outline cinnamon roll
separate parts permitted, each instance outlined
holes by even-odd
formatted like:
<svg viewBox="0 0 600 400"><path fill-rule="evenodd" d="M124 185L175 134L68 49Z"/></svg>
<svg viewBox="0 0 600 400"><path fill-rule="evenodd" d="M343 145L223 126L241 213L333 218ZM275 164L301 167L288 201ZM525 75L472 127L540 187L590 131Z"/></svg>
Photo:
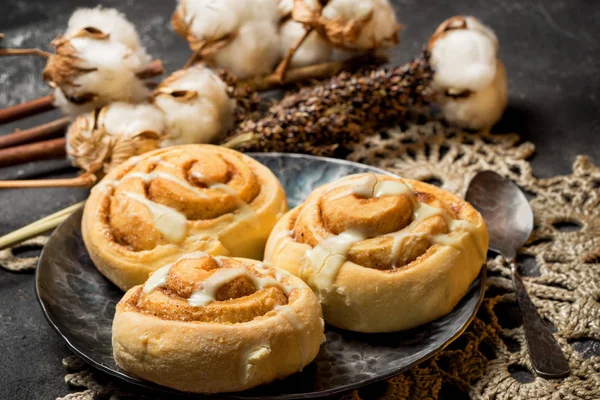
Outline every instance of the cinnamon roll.
<svg viewBox="0 0 600 400"><path fill-rule="evenodd" d="M189 252L202 251L212 254L261 259L267 237L275 224L287 210L287 201L282 187L271 171L253 159L233 150L211 145L186 145L156 150L130 159L107 174L93 190L85 206L82 224L82 235L91 258L101 273L123 290L144 282L151 272Z"/></svg>
<svg viewBox="0 0 600 400"><path fill-rule="evenodd" d="M303 204L287 213L278 223L271 234L265 252L265 260L302 278L315 292L321 301L326 322L337 327L363 332L385 332L403 330L431 321L450 312L464 295L479 273L486 259L488 236L486 225L480 214L468 203L456 196L425 183L369 173L350 176L316 189Z"/></svg>
<svg viewBox="0 0 600 400"><path fill-rule="evenodd" d="M290 375L306 366L315 358L324 339L324 325L318 299L306 284L297 277L254 260L216 256L197 252L183 256L173 263L159 269L152 274L145 284L131 288L117 305L112 330L112 339L114 358L119 367L144 379L182 391L204 393L240 391Z"/></svg>

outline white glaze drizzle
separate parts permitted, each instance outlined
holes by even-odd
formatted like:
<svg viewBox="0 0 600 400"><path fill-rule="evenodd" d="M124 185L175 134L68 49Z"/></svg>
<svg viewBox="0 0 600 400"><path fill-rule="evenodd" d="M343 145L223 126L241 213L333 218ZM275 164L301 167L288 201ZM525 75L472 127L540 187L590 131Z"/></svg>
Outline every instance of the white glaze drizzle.
<svg viewBox="0 0 600 400"><path fill-rule="evenodd" d="M187 219L185 215L172 208L163 205L152 201L138 194L129 192L125 192L124 195L146 206L152 215L156 229L169 241L175 243L181 242L185 237L187 230Z"/></svg>
<svg viewBox="0 0 600 400"><path fill-rule="evenodd" d="M354 194L369 198L376 198L388 195L402 195L408 197L413 204L414 208L413 218L410 224L400 231L385 235L393 238L392 250L392 267L396 268L397 254L404 240L409 237L425 237L430 243L453 247L460 251L461 247L462 236L449 236L454 232L464 232L469 235L480 255L485 258L485 246L473 233L476 228L473 224L466 220L455 220L444 210L418 201L415 195L414 190L408 183L384 180L379 180L375 174L369 174L353 181L351 187L334 196L331 200ZM350 230L324 239L311 249L307 250L305 256L306 260L299 272L301 278L322 291L331 289L340 268L347 259L348 253L352 245L367 238L360 232ZM429 235L423 232L411 232L414 227L424 220L438 215L443 216L449 230L447 234ZM350 182L343 181L327 189L325 193ZM279 234L287 234L286 230Z"/></svg>
<svg viewBox="0 0 600 400"><path fill-rule="evenodd" d="M280 288L287 296L293 289L301 289L303 286L289 285L285 285L278 279L274 279L267 276L257 277L244 268L223 268L217 270L202 283L202 287L194 292L188 299L188 303L193 306L205 306L216 300L215 296L219 289L225 284L239 277L244 276L251 280L257 290L274 286Z"/></svg>
<svg viewBox="0 0 600 400"><path fill-rule="evenodd" d="M129 192L124 192L126 196L147 206L153 217L155 227L170 242L178 243L184 239L187 229L187 217L173 208L154 202L140 195ZM186 181L168 173L160 171L154 171L147 173L135 171L129 173L119 180L103 180L94 189L102 190L106 191L107 188L115 189L124 181L135 178L140 178L146 185L157 179L163 179L174 183L186 189L203 198L208 198L207 194L198 188L190 184ZM235 190L225 184L210 182L203 174L193 171L192 176L203 181L208 188L220 190L234 197L240 211L239 215L248 219L258 219L251 207L241 199ZM173 164L163 161L160 156L154 156L146 159L152 163L161 164L173 168L177 167ZM133 167L143 160L141 156L134 156L127 161Z"/></svg>
<svg viewBox="0 0 600 400"><path fill-rule="evenodd" d="M176 184L194 193L203 198L208 198L207 194L203 192L199 189L188 183L188 182L168 173L158 171L154 171L149 173L136 172L132 172L125 176L122 180L123 181L127 179L140 178L144 183L148 184L157 179L162 179L167 180Z"/></svg>
<svg viewBox="0 0 600 400"><path fill-rule="evenodd" d="M417 201L413 190L410 185L403 181L387 180L381 180L373 173L370 173L355 179L342 180L328 188L325 192L325 194L339 187L346 186L350 186L346 189L329 199L330 201L351 195L356 195L363 198L378 198L390 195L397 196L402 195L408 197L413 204Z"/></svg>
<svg viewBox="0 0 600 400"><path fill-rule="evenodd" d="M300 277L317 287L323 289L328 289L332 286L339 269L346 260L348 252L353 244L366 238L366 236L358 231L349 230L337 235L331 236L318 243L315 247L308 250L305 255L306 261L299 271Z"/></svg>
<svg viewBox="0 0 600 400"><path fill-rule="evenodd" d="M147 294L155 290L160 287L164 287L166 283L169 273L175 263L181 260L199 259L209 257L207 253L199 251L195 252L189 253L178 258L175 262L162 267L152 273L144 285L143 292Z"/></svg>
<svg viewBox="0 0 600 400"><path fill-rule="evenodd" d="M143 289L143 293L147 294L150 293L156 289L165 285L170 271L173 265L174 264L168 264L158 269L152 273L144 285Z"/></svg>

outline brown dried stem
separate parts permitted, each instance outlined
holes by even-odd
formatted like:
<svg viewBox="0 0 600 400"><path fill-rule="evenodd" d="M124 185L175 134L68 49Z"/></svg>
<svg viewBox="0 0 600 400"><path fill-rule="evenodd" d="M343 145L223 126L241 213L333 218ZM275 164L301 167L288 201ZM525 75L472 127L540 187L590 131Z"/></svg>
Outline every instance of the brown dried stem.
<svg viewBox="0 0 600 400"><path fill-rule="evenodd" d="M277 88L283 86L313 80L318 80L328 78L346 70L354 70L366 64L379 65L387 62L387 57L383 56L366 55L362 55L345 60L334 61L302 67L287 70L282 80L280 80L276 72L266 75L240 80L238 84L247 86L254 91L265 91Z"/></svg>
<svg viewBox="0 0 600 400"><path fill-rule="evenodd" d="M274 74L277 79L281 82L283 82L289 64L292 58L297 50L307 38L314 29L311 27L306 27L305 32L287 52L285 56L275 70Z"/></svg>
<svg viewBox="0 0 600 400"><path fill-rule="evenodd" d="M32 55L36 55L42 57L46 59L50 58L52 55L51 53L44 51L40 49L8 49L2 48L4 49L0 49L0 56L13 56Z"/></svg>
<svg viewBox="0 0 600 400"><path fill-rule="evenodd" d="M84 173L74 178L62 179L32 180L0 180L0 189L19 188L36 188L59 187L91 187L97 182L97 178L94 174L88 173Z"/></svg>
<svg viewBox="0 0 600 400"><path fill-rule="evenodd" d="M65 138L58 138L35 143L1 149L0 150L0 167L9 166L26 162L41 160L46 159L51 159L64 157L66 153L65 148L66 143Z"/></svg>
<svg viewBox="0 0 600 400"><path fill-rule="evenodd" d="M49 95L20 104L0 109L0 124L6 123L53 109L54 107L53 103L54 99L54 95Z"/></svg>
<svg viewBox="0 0 600 400"><path fill-rule="evenodd" d="M0 136L0 148L5 148L29 142L38 141L42 139L47 139L59 133L63 133L70 122L70 117L64 117L54 121L28 129L23 130L17 129L12 133L6 135Z"/></svg>

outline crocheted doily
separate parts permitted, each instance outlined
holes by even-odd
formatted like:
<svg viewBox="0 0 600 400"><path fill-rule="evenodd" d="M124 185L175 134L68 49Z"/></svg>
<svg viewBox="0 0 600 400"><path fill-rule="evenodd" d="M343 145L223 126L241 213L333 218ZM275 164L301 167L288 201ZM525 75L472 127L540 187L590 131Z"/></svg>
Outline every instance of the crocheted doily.
<svg viewBox="0 0 600 400"><path fill-rule="evenodd" d="M477 317L464 334L443 351L427 361L398 376L343 395L342 399L435 399L439 398L510 399L600 399L600 169L583 156L576 158L571 175L542 179L535 178L526 159L534 152L532 143L519 143L519 136L511 134L470 133L447 127L438 122L430 122L425 124L393 129L368 138L354 148L348 159L384 168L402 176L436 184L454 193L464 195L469 181L478 171L491 169L514 180L526 191L535 215L535 230L529 241L520 251L518 259L526 287L541 315L551 328L570 364L571 376L561 380L546 380L535 376L529 359L517 304L510 277L510 270L501 257L489 258L486 296ZM63 363L69 372L64 380L79 391L68 394L61 399L138 398L143 396L124 392L119 383L91 369L76 356L65 358ZM0 252L0 264L10 269L33 267L34 260L18 261L11 251Z"/></svg>

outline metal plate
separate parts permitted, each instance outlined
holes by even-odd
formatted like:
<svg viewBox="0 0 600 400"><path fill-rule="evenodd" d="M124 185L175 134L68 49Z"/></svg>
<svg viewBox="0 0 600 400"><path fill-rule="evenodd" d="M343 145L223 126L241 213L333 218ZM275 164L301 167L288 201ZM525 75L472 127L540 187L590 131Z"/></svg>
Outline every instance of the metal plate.
<svg viewBox="0 0 600 400"><path fill-rule="evenodd" d="M302 371L282 380L249 391L210 397L292 399L321 397L344 391L396 375L425 360L441 350L460 335L472 320L483 298L485 267L461 301L451 313L435 321L407 331L381 334L366 334L351 332L326 326L326 341L316 359ZM89 257L81 236L81 209L67 219L52 235L42 253L36 273L36 290L40 304L49 323L63 338L72 350L93 366L110 374L150 390L181 394L181 393L140 379L118 368L113 360L111 341L111 327L116 304L124 294L97 271ZM281 182L287 194L290 208L299 204L317 187L350 174L368 172L391 174L375 168L346 161L294 154L254 153L253 157L271 169ZM188 397L207 398L201 395L188 395Z"/></svg>

